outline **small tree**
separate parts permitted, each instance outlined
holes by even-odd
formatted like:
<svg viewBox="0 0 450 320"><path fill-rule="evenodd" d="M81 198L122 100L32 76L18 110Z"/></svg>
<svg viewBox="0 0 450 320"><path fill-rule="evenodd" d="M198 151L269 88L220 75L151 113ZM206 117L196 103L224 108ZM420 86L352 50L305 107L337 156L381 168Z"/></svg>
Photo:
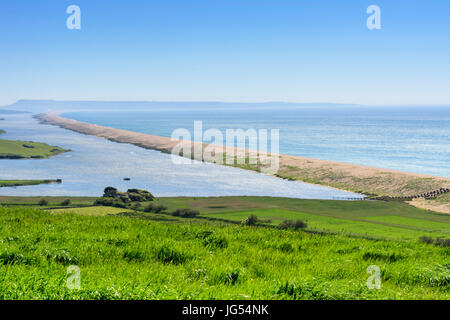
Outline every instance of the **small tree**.
<svg viewBox="0 0 450 320"><path fill-rule="evenodd" d="M118 197L118 190L115 188L109 186L104 189L104 192L103 197L115 198Z"/></svg>

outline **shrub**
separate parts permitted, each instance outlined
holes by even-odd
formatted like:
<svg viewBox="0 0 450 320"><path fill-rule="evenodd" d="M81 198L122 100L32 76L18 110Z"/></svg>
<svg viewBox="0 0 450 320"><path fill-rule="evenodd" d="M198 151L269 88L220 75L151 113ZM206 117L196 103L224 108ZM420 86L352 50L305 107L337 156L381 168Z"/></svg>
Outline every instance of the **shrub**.
<svg viewBox="0 0 450 320"><path fill-rule="evenodd" d="M307 227L307 223L301 220L295 220L297 221L289 220L285 220L277 226L281 229L292 229L296 230L299 229L303 229Z"/></svg>
<svg viewBox="0 0 450 320"><path fill-rule="evenodd" d="M38 205L42 206L46 206L50 203L45 199L41 199L38 203Z"/></svg>
<svg viewBox="0 0 450 320"><path fill-rule="evenodd" d="M113 199L109 198L101 197L103 198L99 198L95 200L94 205L98 205L111 206L113 205L114 201Z"/></svg>
<svg viewBox="0 0 450 320"><path fill-rule="evenodd" d="M98 205L109 206L120 208L127 208L128 206L127 204L122 201L117 199L103 197L96 200L95 199L94 205Z"/></svg>
<svg viewBox="0 0 450 320"><path fill-rule="evenodd" d="M145 201L145 198L141 195L137 193L128 193L128 196L131 201L137 202L141 202Z"/></svg>
<svg viewBox="0 0 450 320"><path fill-rule="evenodd" d="M432 244L434 241L432 237L426 236L422 236L418 239L422 242L428 244Z"/></svg>
<svg viewBox="0 0 450 320"><path fill-rule="evenodd" d="M450 246L450 239L446 239L438 238L434 239L431 237L427 236L423 236L419 238L420 241L427 244L433 244L437 246L448 247Z"/></svg>
<svg viewBox="0 0 450 320"><path fill-rule="evenodd" d="M144 208L144 212L160 213L161 212L167 209L167 207L162 205L149 204Z"/></svg>
<svg viewBox="0 0 450 320"><path fill-rule="evenodd" d="M145 190L139 189L128 189L127 192L128 195L132 201L136 201L140 202L147 201L152 201L154 200L154 196L149 192Z"/></svg>
<svg viewBox="0 0 450 320"><path fill-rule="evenodd" d="M64 200L61 202L62 207L63 206L67 206L71 204L71 201L68 199Z"/></svg>
<svg viewBox="0 0 450 320"><path fill-rule="evenodd" d="M446 239L436 238L435 243L436 246L449 247L450 245L450 239Z"/></svg>
<svg viewBox="0 0 450 320"><path fill-rule="evenodd" d="M244 220L243 220L242 224L249 226L255 226L258 221L258 217L256 215L252 214L251 215Z"/></svg>
<svg viewBox="0 0 450 320"><path fill-rule="evenodd" d="M178 209L172 212L172 216L178 216L184 218L192 218L200 214L200 212L196 210L185 208L181 208L183 209Z"/></svg>
<svg viewBox="0 0 450 320"><path fill-rule="evenodd" d="M114 201L112 206L118 208L126 208L128 207L127 204L121 201Z"/></svg>
<svg viewBox="0 0 450 320"><path fill-rule="evenodd" d="M138 211L140 210L142 206L141 203L134 203L131 207L131 209Z"/></svg>

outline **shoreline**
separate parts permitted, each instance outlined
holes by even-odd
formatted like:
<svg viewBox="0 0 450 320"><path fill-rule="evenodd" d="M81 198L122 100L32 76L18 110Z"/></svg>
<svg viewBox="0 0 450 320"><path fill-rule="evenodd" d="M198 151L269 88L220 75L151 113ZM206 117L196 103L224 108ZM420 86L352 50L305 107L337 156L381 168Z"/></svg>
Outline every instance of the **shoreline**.
<svg viewBox="0 0 450 320"><path fill-rule="evenodd" d="M450 188L450 178L385 169L303 157L280 154L280 163L278 172L272 175L280 178L305 182L375 197L409 197L443 188ZM155 150L166 153L170 153L174 147L178 145L180 141L164 137L86 123L62 117L56 112L50 112L33 116L44 124L54 125L80 133L107 139L115 142L132 144L143 148ZM235 165L230 166L260 172L258 165ZM193 148L201 143L203 150L210 144L198 142L185 141ZM223 146L213 146L223 148ZM202 161L208 160L196 159Z"/></svg>

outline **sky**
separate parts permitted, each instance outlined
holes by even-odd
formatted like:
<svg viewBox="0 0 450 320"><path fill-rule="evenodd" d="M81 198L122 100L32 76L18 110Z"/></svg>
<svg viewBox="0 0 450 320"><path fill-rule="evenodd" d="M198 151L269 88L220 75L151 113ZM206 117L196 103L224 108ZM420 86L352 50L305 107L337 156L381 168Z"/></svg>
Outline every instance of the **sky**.
<svg viewBox="0 0 450 320"><path fill-rule="evenodd" d="M349 103L387 105L398 104L450 104L450 0L369 0L139 0L116 0L112 1L90 0L0 0L0 105L6 105L20 99L157 101L224 101L257 102L272 101ZM77 4L81 10L81 30L68 30L66 8ZM368 30L366 22L369 16L366 11L369 5L378 5L381 11L381 29Z"/></svg>

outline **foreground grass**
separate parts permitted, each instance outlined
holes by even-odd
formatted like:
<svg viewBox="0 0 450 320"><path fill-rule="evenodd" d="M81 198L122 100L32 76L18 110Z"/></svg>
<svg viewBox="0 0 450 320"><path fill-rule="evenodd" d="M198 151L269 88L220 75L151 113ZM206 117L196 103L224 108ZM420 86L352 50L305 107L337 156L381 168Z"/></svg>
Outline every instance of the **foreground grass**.
<svg viewBox="0 0 450 320"><path fill-rule="evenodd" d="M418 242L380 241L281 230L270 228L254 228L204 223L188 219L181 223L165 223L119 215L107 216L87 216L72 214L54 214L41 210L18 208L0 208L0 299L300 299L448 299L450 272L449 248L423 244ZM69 290L66 285L68 265L78 265L81 271L81 290ZM381 290L368 290L366 283L369 276L366 271L371 264L381 268Z"/></svg>
<svg viewBox="0 0 450 320"><path fill-rule="evenodd" d="M68 151L70 151L59 147L53 146L43 143L32 142L26 141L20 141L6 140L0 139L0 159L39 159L48 158Z"/></svg>

